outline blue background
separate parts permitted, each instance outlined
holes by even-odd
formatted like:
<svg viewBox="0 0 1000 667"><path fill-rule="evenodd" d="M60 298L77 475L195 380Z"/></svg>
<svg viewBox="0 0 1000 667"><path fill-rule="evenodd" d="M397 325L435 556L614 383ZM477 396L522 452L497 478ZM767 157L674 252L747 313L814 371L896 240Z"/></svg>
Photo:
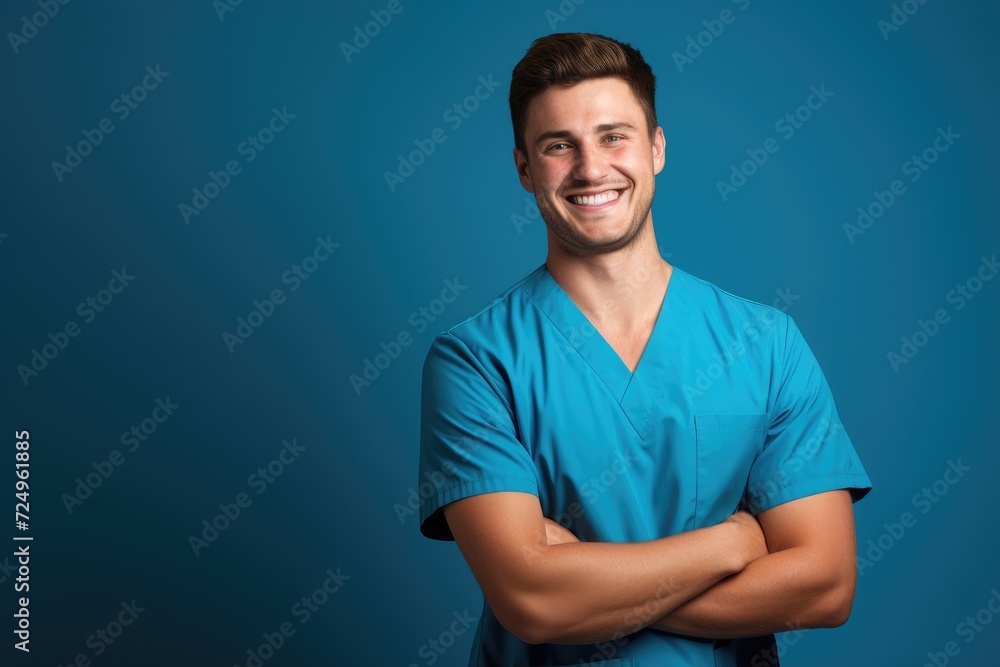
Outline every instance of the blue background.
<svg viewBox="0 0 1000 667"><path fill-rule="evenodd" d="M69 2L34 32L21 21L41 11L36 1L16 0L0 10L4 145L0 248L2 279L2 494L13 509L14 430L31 430L31 655L13 650L13 540L0 550L3 664L69 664L82 652L97 665L239 664L285 621L297 630L265 664L465 665L473 633L466 631L442 655L426 649L465 610L478 616L483 598L456 547L419 537L416 517L399 511L416 485L420 368L434 334L465 318L545 260L545 228L515 177L506 93L512 68L534 38L553 31L594 31L639 47L658 75L658 114L667 138L667 166L659 178L653 216L661 250L671 263L737 294L770 304L781 289L799 296L789 310L820 360L875 490L856 507L860 556L880 556L864 568L852 618L844 627L783 638L784 665L919 665L954 640L961 652L949 664L990 665L1000 649L1000 621L965 636L955 626L984 607L999 584L998 523L992 511L998 465L997 334L1000 279L989 282L959 311L947 296L1000 250L996 213L997 5L985 1L928 2L886 36L877 25L893 13L892 2L795 3L511 2L410 2L385 15L387 3L244 2L225 12L208 0L181 3ZM724 202L717 184L771 136L781 147ZM253 502L196 555L189 540L241 492ZM939 127L961 135L915 183L902 171L904 162L932 145ZM286 298L244 342L227 346L223 337L277 288ZM873 225L851 239L845 229L896 178L907 188ZM304 624L292 607L338 568L350 578ZM135 279L88 323L76 308L124 268ZM349 380L404 331L413 341L360 392ZM939 308L950 316L908 362L893 368L888 359ZM72 171L57 177L53 167L105 117L115 126ZM386 175L439 127L447 137L403 182L388 186ZM233 159L241 171L187 222L179 209ZM133 452L119 438L168 398L179 407ZM110 105L158 65L168 75L122 120ZM814 85L834 94L788 139L774 123L806 102ZM294 291L281 277L315 250L318 238L341 245ZM35 376L17 371L71 320L81 329ZM294 117L250 163L238 147L284 108ZM124 460L88 497L67 509L65 497L117 449ZM87 641L133 599L144 611L110 646ZM250 478L294 439L304 450L261 490ZM456 126L443 115L491 76L501 84ZM727 7L736 18L680 68L674 60ZM432 323L410 316L439 296L446 279L468 286ZM931 505L914 501L947 470L950 460L971 468ZM343 48L373 19L370 11L392 20L352 54ZM906 512L916 521L897 539L888 528ZM10 520L0 542L19 533Z"/></svg>

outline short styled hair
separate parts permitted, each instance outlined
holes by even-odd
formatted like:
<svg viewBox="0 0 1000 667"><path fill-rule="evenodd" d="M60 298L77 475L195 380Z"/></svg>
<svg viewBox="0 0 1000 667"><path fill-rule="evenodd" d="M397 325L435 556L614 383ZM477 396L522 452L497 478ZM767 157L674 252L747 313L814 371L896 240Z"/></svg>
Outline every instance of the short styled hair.
<svg viewBox="0 0 1000 667"><path fill-rule="evenodd" d="M621 78L629 85L645 115L651 136L657 126L655 107L655 78L651 68L642 57L640 52L629 45L604 36L588 33L556 33L536 39L514 69L511 80L509 101L516 148L526 153L524 135L527 117L527 109L531 99L553 85L573 85L588 79L611 77Z"/></svg>

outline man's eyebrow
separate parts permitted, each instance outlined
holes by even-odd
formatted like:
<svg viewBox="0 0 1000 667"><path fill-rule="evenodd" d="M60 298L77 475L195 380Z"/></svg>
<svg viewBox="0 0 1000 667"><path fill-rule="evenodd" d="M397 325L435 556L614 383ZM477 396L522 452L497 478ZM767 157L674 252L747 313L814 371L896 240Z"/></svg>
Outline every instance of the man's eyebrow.
<svg viewBox="0 0 1000 667"><path fill-rule="evenodd" d="M535 144L536 148L540 144L551 139L567 139L572 137L572 134L566 130L561 130L557 131L551 131L543 133L536 139Z"/></svg>
<svg viewBox="0 0 1000 667"><path fill-rule="evenodd" d="M626 122L617 122L619 123L603 124L596 126L595 132L599 133L624 129L632 131L638 131L636 127Z"/></svg>
<svg viewBox="0 0 1000 667"><path fill-rule="evenodd" d="M628 130L634 132L638 131L636 127L626 122L619 122L615 123L610 123L600 124L594 127L594 133L600 133L619 130ZM535 140L535 146L552 139L569 139L573 136L571 132L567 130L556 130L543 133Z"/></svg>

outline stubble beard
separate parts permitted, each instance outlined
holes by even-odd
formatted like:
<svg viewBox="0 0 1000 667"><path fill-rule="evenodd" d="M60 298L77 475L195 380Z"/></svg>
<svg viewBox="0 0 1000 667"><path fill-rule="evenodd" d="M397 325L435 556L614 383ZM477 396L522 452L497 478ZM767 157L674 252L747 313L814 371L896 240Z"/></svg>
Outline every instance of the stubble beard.
<svg viewBox="0 0 1000 667"><path fill-rule="evenodd" d="M629 190L629 197L639 196L635 202L634 215L621 237L595 241L580 233L568 219L545 198L535 197L540 214L551 233L556 237L565 251L578 256L594 255L618 250L631 244L642 230L648 218L651 208L655 185L655 182L646 193L640 193L634 188Z"/></svg>

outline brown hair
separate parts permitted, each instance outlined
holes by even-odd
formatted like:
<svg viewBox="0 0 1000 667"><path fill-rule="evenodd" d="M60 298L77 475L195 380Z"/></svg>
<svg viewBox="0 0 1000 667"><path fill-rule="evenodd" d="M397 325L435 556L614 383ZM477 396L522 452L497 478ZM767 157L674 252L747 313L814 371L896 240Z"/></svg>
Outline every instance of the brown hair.
<svg viewBox="0 0 1000 667"><path fill-rule="evenodd" d="M510 88L509 101L516 148L525 153L524 134L528 105L531 99L553 85L574 85L586 79L609 77L619 77L629 85L645 114L651 136L657 125L655 106L655 78L650 67L637 50L628 45L604 36L587 33L556 33L536 39L513 70Z"/></svg>

